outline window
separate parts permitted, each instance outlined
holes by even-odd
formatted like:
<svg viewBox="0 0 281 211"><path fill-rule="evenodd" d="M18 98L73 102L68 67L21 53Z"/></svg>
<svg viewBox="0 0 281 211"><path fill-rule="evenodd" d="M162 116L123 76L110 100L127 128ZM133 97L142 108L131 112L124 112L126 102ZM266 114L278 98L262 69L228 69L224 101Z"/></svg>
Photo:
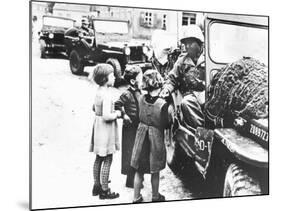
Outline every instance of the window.
<svg viewBox="0 0 281 211"><path fill-rule="evenodd" d="M165 13L162 18L162 29L166 30L167 26L167 16Z"/></svg>
<svg viewBox="0 0 281 211"><path fill-rule="evenodd" d="M153 25L153 17L151 12L145 12L144 23L146 25L150 27L154 26Z"/></svg>
<svg viewBox="0 0 281 211"><path fill-rule="evenodd" d="M182 17L182 25L196 24L196 14L191 13L187 13L183 12Z"/></svg>
<svg viewBox="0 0 281 211"><path fill-rule="evenodd" d="M115 21L111 21L95 20L94 23L95 28L96 32L105 33L112 33L125 34L129 33L128 24L127 22Z"/></svg>
<svg viewBox="0 0 281 211"><path fill-rule="evenodd" d="M242 58L243 56L248 57L252 57L259 60L267 65L268 63L268 30L264 28L257 28L252 26L236 25L221 23L217 22L212 24L210 28L209 43L210 57L216 62L223 63L227 63L235 61Z"/></svg>
<svg viewBox="0 0 281 211"><path fill-rule="evenodd" d="M69 28L74 26L74 21L60 18L52 17L44 17L43 22L43 24L49 26L58 27Z"/></svg>

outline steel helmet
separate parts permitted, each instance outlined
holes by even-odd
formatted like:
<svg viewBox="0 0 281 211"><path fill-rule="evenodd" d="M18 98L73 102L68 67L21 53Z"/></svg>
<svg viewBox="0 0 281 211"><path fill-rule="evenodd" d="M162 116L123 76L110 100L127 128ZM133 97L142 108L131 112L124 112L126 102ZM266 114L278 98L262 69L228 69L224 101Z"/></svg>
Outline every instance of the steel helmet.
<svg viewBox="0 0 281 211"><path fill-rule="evenodd" d="M84 22L85 24L89 24L88 18L82 18L81 21L82 25Z"/></svg>
<svg viewBox="0 0 281 211"><path fill-rule="evenodd" d="M184 39L191 38L195 38L199 40L203 43L204 41L204 37L202 32L199 26L198 26L194 24L190 24L192 25L183 26L181 30L180 37L180 39L181 43Z"/></svg>

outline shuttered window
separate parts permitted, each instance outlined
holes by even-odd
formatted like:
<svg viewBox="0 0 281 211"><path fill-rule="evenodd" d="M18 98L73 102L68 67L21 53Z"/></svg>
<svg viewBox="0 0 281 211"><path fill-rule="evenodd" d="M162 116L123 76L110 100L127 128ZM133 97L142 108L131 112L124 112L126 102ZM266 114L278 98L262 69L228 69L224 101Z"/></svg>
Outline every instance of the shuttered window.
<svg viewBox="0 0 281 211"><path fill-rule="evenodd" d="M147 26L152 27L153 25L153 16L151 12L145 12L144 22Z"/></svg>
<svg viewBox="0 0 281 211"><path fill-rule="evenodd" d="M183 12L182 17L182 25L196 24L196 14Z"/></svg>

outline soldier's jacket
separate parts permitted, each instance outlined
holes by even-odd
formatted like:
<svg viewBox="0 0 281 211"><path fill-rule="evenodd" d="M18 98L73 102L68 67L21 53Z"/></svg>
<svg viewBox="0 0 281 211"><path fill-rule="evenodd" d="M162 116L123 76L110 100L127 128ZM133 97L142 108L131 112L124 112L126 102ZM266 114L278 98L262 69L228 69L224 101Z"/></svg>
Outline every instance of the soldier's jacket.
<svg viewBox="0 0 281 211"><path fill-rule="evenodd" d="M202 80L199 79L200 72L199 71L196 66L192 60L187 54L188 53L182 53L178 58L173 68L169 73L168 78L165 84L164 83L164 88L168 89L171 94L174 90L178 89L180 90L182 94L187 92L188 90L189 92L196 91L203 91L205 90L205 86Z"/></svg>
<svg viewBox="0 0 281 211"><path fill-rule="evenodd" d="M81 26L80 31L83 35L84 36L94 36L94 31L91 29L87 27L82 27Z"/></svg>

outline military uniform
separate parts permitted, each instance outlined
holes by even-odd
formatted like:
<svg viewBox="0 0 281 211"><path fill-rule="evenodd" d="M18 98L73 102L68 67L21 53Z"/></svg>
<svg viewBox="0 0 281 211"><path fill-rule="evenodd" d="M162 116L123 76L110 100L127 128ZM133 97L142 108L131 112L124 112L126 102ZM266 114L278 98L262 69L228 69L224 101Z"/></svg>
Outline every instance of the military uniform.
<svg viewBox="0 0 281 211"><path fill-rule="evenodd" d="M83 35L84 36L94 36L94 34L93 30L87 27L81 26L80 31Z"/></svg>
<svg viewBox="0 0 281 211"><path fill-rule="evenodd" d="M205 86L203 82L199 79L200 73L197 67L192 60L187 54L188 53L182 53L178 58L178 59L173 68L170 72L168 76L168 78L165 84L164 83L164 88L168 89L171 94L175 89L179 89L179 91L183 94L187 91L185 90L187 89L183 90L183 86L182 82L183 82L187 83L184 85L188 85L189 92L196 91L203 91L205 90ZM186 75L187 81L183 81L183 75Z"/></svg>
<svg viewBox="0 0 281 211"><path fill-rule="evenodd" d="M170 72L167 80L163 87L163 88L168 90L171 93L176 90L179 90L183 96L183 99L180 105L181 110L182 114L182 122L190 126L195 128L198 126L204 126L204 116L200 105L197 98L194 93L194 91L201 92L205 90L205 86L204 82L200 78L201 74L197 66L193 61L188 55L187 53L182 53L179 57L173 68Z"/></svg>

